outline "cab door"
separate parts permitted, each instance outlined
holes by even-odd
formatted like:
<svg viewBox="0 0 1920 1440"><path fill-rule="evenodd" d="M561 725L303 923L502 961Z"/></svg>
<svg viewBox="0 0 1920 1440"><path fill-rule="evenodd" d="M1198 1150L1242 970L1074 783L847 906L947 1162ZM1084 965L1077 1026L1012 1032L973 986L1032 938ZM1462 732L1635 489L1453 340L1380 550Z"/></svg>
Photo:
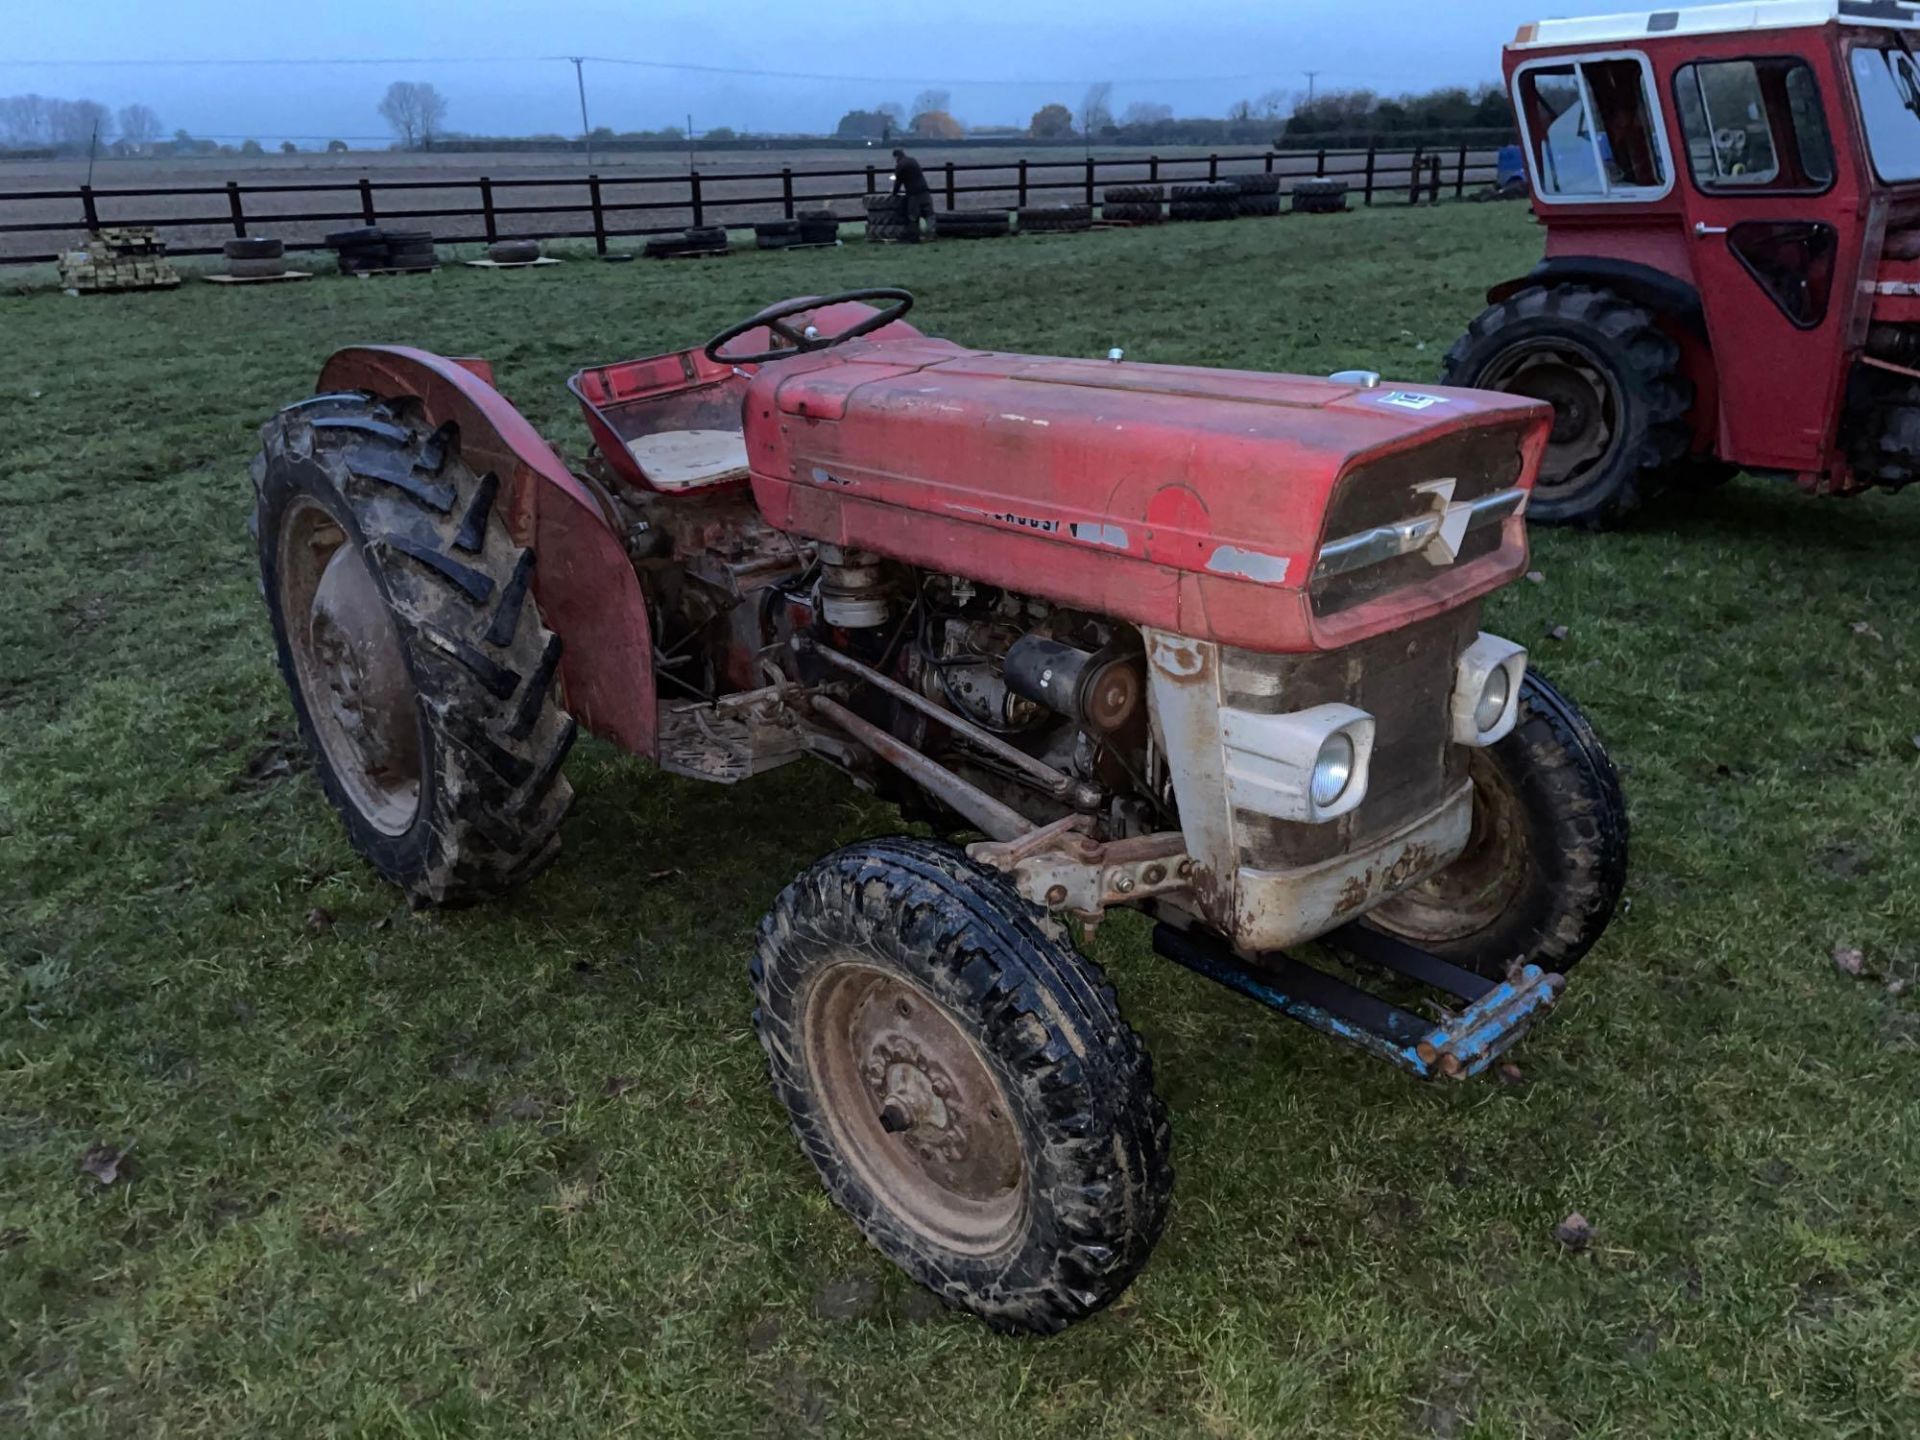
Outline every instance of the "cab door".
<svg viewBox="0 0 1920 1440"><path fill-rule="evenodd" d="M1829 107L1843 98L1834 86L1822 87L1814 64L1803 55L1730 52L1677 64L1671 74L1676 140L1683 153L1686 231L1718 379L1718 454L1746 466L1811 474L1825 467L1844 391L1849 343L1864 246L1856 183L1835 150Z"/></svg>

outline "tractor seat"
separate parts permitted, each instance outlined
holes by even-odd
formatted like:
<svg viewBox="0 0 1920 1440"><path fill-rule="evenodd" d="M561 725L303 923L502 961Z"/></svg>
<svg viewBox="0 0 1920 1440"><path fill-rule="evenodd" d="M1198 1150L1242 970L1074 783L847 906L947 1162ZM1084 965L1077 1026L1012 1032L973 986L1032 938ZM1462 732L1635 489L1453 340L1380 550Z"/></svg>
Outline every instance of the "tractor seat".
<svg viewBox="0 0 1920 1440"><path fill-rule="evenodd" d="M665 492L692 490L748 479L748 458L743 432L702 429L659 432L628 441L627 450L652 487Z"/></svg>

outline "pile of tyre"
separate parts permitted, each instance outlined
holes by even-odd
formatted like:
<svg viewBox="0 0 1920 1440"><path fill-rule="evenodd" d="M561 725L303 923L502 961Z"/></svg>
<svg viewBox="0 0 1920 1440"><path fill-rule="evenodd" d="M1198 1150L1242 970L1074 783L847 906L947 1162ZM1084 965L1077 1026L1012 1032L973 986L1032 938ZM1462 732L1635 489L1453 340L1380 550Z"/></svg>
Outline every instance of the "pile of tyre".
<svg viewBox="0 0 1920 1440"><path fill-rule="evenodd" d="M1022 207L1014 213L1021 234L1068 233L1090 230L1093 223L1092 207L1084 204L1064 204L1042 207Z"/></svg>
<svg viewBox="0 0 1920 1440"><path fill-rule="evenodd" d="M1293 212L1303 214L1319 214L1342 213L1347 211L1350 186L1343 179L1307 178L1295 182L1291 191L1291 201Z"/></svg>
<svg viewBox="0 0 1920 1440"><path fill-rule="evenodd" d="M1217 221L1237 218L1239 194L1238 185L1229 181L1209 181L1174 184L1170 189L1169 217L1177 221Z"/></svg>
<svg viewBox="0 0 1920 1440"><path fill-rule="evenodd" d="M862 198L866 214L866 238L872 242L896 242L911 239L911 227L907 218L907 203L905 195L887 194L871 194Z"/></svg>
<svg viewBox="0 0 1920 1440"><path fill-rule="evenodd" d="M658 259L687 255L709 255L730 253L727 230L720 226L695 226L679 232L651 237L644 244L643 253L646 257Z"/></svg>
<svg viewBox="0 0 1920 1440"><path fill-rule="evenodd" d="M761 222L754 225L757 248L765 250L837 244L839 235L839 220L831 209L810 209L799 211L795 218Z"/></svg>
<svg viewBox="0 0 1920 1440"><path fill-rule="evenodd" d="M1109 223L1140 224L1158 223L1164 219L1165 186L1155 184L1127 184L1106 187L1102 193L1101 219Z"/></svg>
<svg viewBox="0 0 1920 1440"><path fill-rule="evenodd" d="M1235 213L1241 217L1271 217L1281 215L1280 176L1264 173L1253 173L1230 177L1220 183L1231 185L1235 189Z"/></svg>
<svg viewBox="0 0 1920 1440"><path fill-rule="evenodd" d="M959 211L937 211L934 217L934 234L940 238L971 239L1005 237L1011 233L1011 221L1009 211L1002 210Z"/></svg>
<svg viewBox="0 0 1920 1440"><path fill-rule="evenodd" d="M336 252L341 274L430 271L438 267L432 232L425 230L407 230L366 226L329 234L323 239L326 246Z"/></svg>
<svg viewBox="0 0 1920 1440"><path fill-rule="evenodd" d="M532 263L542 258L540 241L533 239L506 239L490 242L487 248L486 258L496 264L505 265L522 265Z"/></svg>
<svg viewBox="0 0 1920 1440"><path fill-rule="evenodd" d="M223 253L226 264L225 273L235 278L251 279L279 277L286 269L283 241L273 238L236 238L225 241Z"/></svg>

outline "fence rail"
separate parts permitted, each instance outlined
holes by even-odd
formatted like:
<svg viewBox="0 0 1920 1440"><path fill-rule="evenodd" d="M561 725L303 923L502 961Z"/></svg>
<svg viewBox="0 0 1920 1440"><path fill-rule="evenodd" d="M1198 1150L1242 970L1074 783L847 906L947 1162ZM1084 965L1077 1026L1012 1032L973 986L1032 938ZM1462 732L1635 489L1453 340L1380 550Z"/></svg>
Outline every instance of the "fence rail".
<svg viewBox="0 0 1920 1440"><path fill-rule="evenodd" d="M139 226L181 234L168 250L175 255L219 255L225 238L264 231L279 235L290 250L323 249L325 226L432 220L465 222L465 230L434 237L445 244L490 242L505 236L592 240L603 255L612 239L667 233L692 225L744 225L876 194L889 179L882 167L737 171L715 170L644 176L583 174L528 178L395 178L155 187L72 187L0 192L0 264L45 263L101 226ZM1362 204L1436 202L1494 180L1496 154L1464 144L1445 150L1274 150L1173 157L1101 157L932 163L927 176L947 207L1009 208L1047 202L1097 204L1104 186L1128 183L1189 183L1251 173L1279 174L1283 192L1305 178L1345 178ZM180 201L194 211L202 201L225 201L220 213L179 213ZM322 208L287 207L293 197L349 197L317 202ZM462 192L464 204L435 203L446 192ZM843 222L864 217L835 210Z"/></svg>

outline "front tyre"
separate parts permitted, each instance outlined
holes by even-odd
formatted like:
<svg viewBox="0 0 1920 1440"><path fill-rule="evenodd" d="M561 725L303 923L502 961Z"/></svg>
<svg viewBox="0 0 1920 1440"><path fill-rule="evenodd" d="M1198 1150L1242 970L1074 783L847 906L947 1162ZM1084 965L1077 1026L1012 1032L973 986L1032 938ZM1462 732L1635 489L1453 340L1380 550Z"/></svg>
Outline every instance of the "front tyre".
<svg viewBox="0 0 1920 1440"><path fill-rule="evenodd" d="M1371 911L1364 922L1492 979L1503 979L1514 965L1536 964L1549 972L1565 974L1587 954L1612 920L1627 873L1628 822L1618 776L1582 712L1541 677L1530 670L1522 683L1518 723L1512 733L1492 747L1474 751L1468 768L1475 787L1472 829L1466 850L1442 872Z"/></svg>
<svg viewBox="0 0 1920 1440"><path fill-rule="evenodd" d="M1123 1020L1105 978L997 876L948 846L910 838L859 843L823 859L783 891L761 926L751 974L757 1000L755 1022L776 1092L830 1195L888 1258L947 1302L1007 1331L1055 1332L1113 1302L1145 1264L1165 1223L1172 1181L1169 1128L1141 1042Z"/></svg>
<svg viewBox="0 0 1920 1440"><path fill-rule="evenodd" d="M253 470L256 498L253 526L278 659L316 773L358 853L420 903L456 904L504 891L536 875L559 851L558 829L572 797L560 769L576 732L553 692L561 641L543 627L530 587L534 554L516 545L495 508L500 485L465 464L452 427L432 431L398 406L356 394L322 395L284 410L264 427Z"/></svg>

